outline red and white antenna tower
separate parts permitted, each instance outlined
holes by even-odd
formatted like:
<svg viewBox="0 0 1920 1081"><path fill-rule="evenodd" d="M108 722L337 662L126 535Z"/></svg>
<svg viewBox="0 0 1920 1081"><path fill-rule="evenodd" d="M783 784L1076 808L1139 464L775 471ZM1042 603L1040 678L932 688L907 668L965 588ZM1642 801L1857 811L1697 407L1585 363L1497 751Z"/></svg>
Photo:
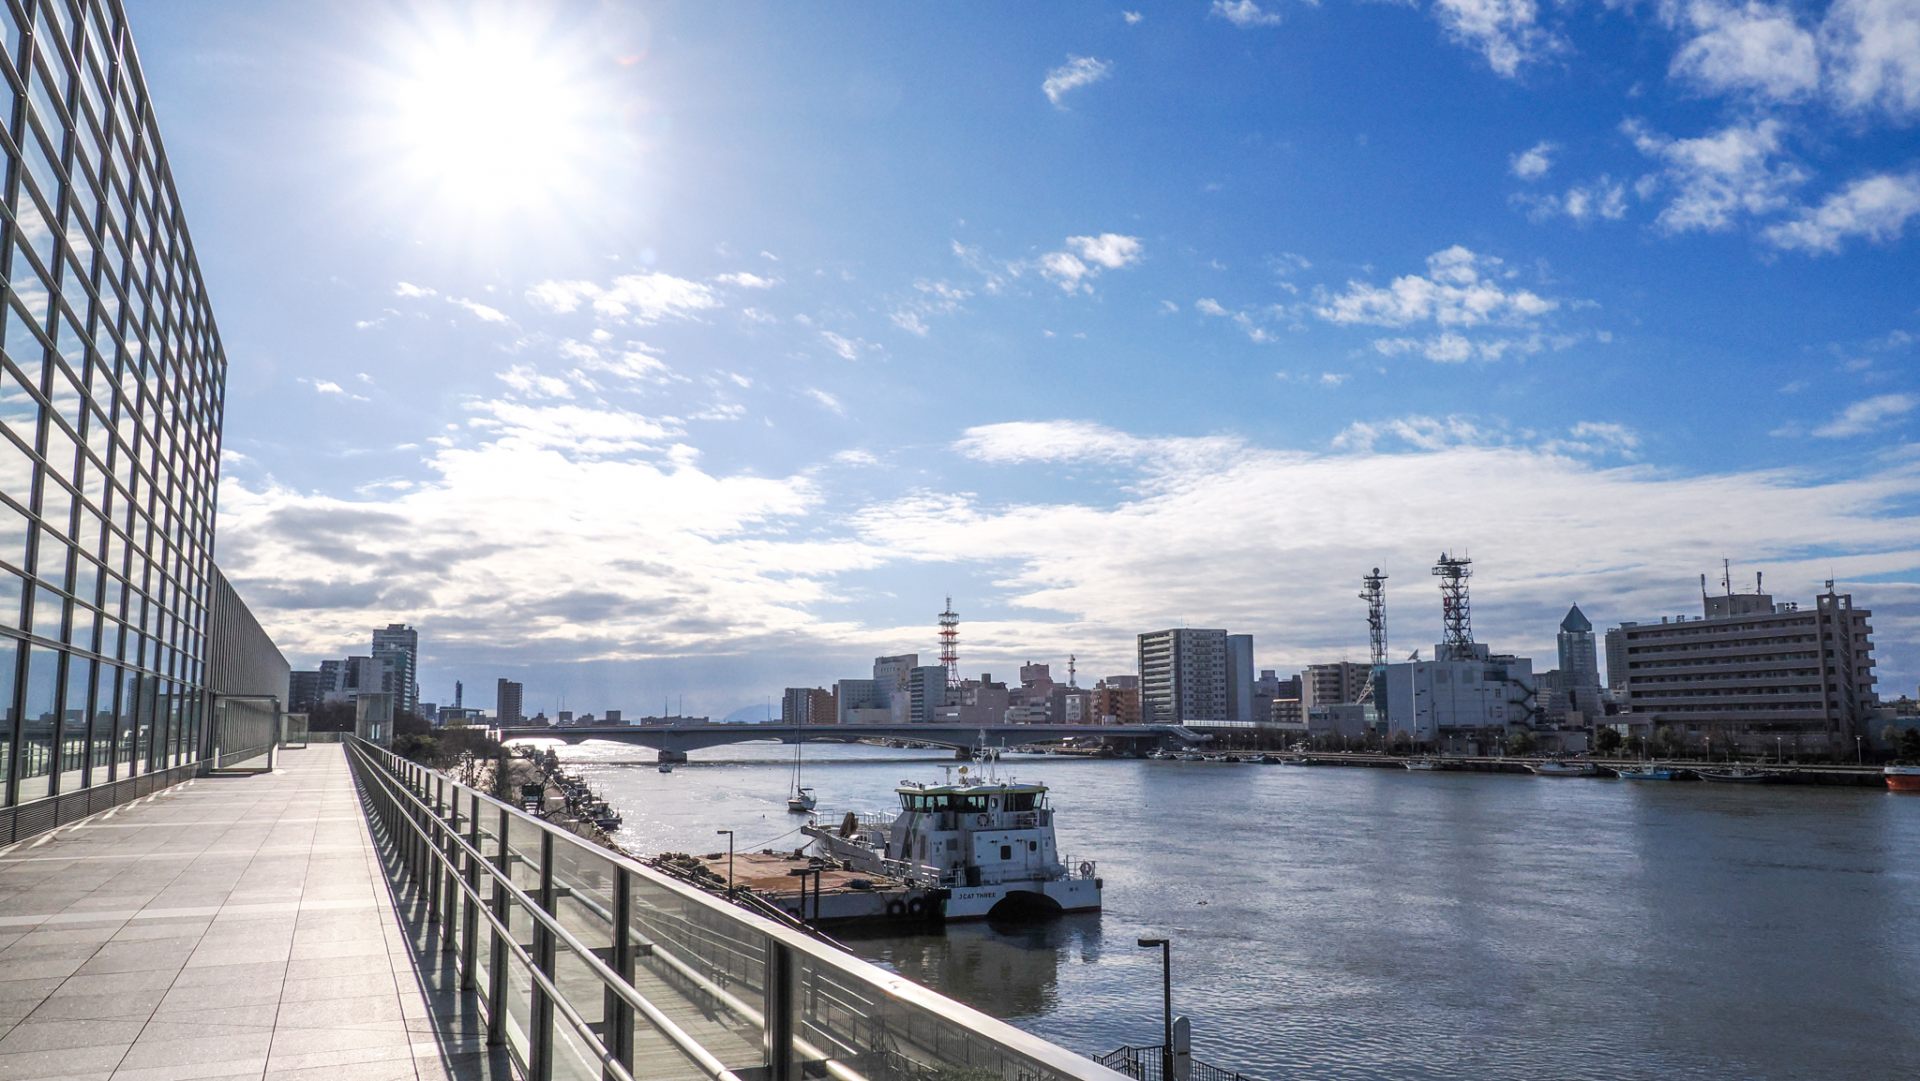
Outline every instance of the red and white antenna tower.
<svg viewBox="0 0 1920 1081"><path fill-rule="evenodd" d="M961 679L957 665L958 618L953 608L950 594L946 599L946 609L939 615L940 663L945 667L949 687L958 687Z"/></svg>

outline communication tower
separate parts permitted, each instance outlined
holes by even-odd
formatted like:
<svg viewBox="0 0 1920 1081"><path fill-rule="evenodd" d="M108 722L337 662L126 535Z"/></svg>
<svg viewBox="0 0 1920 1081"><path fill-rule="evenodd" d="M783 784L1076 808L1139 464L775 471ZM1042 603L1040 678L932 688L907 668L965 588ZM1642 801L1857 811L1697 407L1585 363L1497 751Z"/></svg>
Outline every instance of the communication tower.
<svg viewBox="0 0 1920 1081"><path fill-rule="evenodd" d="M1069 681L1069 687L1077 687L1077 656L1070 654L1068 663Z"/></svg>
<svg viewBox="0 0 1920 1081"><path fill-rule="evenodd" d="M946 668L948 687L957 688L960 683L960 676L957 664L958 618L953 608L950 594L946 599L946 609L939 615L940 663Z"/></svg>
<svg viewBox="0 0 1920 1081"><path fill-rule="evenodd" d="M1376 668L1385 664L1387 657L1387 641L1385 614L1384 583L1388 578L1376 566L1369 575L1363 576L1363 590L1358 597L1367 602L1371 665Z"/></svg>
<svg viewBox="0 0 1920 1081"><path fill-rule="evenodd" d="M1442 597L1444 642L1451 656L1457 659L1469 656L1473 642L1471 629L1468 581L1471 575L1471 559L1464 557L1456 558L1443 551L1431 572L1439 578Z"/></svg>

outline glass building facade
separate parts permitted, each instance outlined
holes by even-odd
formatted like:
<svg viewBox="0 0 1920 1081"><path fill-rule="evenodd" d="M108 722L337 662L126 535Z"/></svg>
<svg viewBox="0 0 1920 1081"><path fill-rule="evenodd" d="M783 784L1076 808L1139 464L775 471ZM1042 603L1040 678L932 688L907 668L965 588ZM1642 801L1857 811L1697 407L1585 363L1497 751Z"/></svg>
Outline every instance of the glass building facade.
<svg viewBox="0 0 1920 1081"><path fill-rule="evenodd" d="M198 760L209 709L206 672L213 571L212 556L225 361L120 4L99 0L0 0L0 152L5 169L0 205L0 587L0 822L22 836L33 809L55 807L62 823L176 778Z"/></svg>

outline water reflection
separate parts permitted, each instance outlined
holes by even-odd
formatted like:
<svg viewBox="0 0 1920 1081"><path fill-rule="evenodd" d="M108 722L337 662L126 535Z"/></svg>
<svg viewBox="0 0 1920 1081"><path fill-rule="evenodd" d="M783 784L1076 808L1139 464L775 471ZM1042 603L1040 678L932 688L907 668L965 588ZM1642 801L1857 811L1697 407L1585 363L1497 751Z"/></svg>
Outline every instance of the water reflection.
<svg viewBox="0 0 1920 1081"><path fill-rule="evenodd" d="M1099 914L1078 914L1043 922L973 922L949 924L943 934L841 936L851 948L917 982L939 987L944 994L993 1016L1014 1021L1039 1017L1052 1012L1059 1006L1059 973L1063 964L1097 964L1101 948L1101 923Z"/></svg>

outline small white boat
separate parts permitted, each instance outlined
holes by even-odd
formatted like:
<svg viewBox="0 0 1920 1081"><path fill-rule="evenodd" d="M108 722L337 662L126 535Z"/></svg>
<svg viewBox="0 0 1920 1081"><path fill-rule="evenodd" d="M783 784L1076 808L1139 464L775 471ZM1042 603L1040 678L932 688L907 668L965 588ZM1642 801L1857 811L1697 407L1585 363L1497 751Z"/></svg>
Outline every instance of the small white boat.
<svg viewBox="0 0 1920 1081"><path fill-rule="evenodd" d="M1571 762L1549 760L1545 761L1526 763L1527 768L1537 776L1548 777L1594 777L1599 775L1599 768L1591 762Z"/></svg>
<svg viewBox="0 0 1920 1081"><path fill-rule="evenodd" d="M1640 766L1624 767L1617 767L1615 771L1619 778L1625 780L1669 781L1674 780L1676 772L1673 768L1660 764L1648 763Z"/></svg>
<svg viewBox="0 0 1920 1081"><path fill-rule="evenodd" d="M1453 768L1452 764L1436 756L1418 756L1406 760L1403 764L1406 769L1412 771L1445 771Z"/></svg>
<svg viewBox="0 0 1920 1081"><path fill-rule="evenodd" d="M817 801L813 789L808 786L800 786L795 789L794 794L787 799L787 808L790 813L810 813L814 811Z"/></svg>
<svg viewBox="0 0 1920 1081"><path fill-rule="evenodd" d="M1737 765L1729 768L1717 769L1695 769L1695 773L1700 779L1711 782L1732 783L1768 784L1785 782L1789 775L1784 771L1756 768L1743 765Z"/></svg>

